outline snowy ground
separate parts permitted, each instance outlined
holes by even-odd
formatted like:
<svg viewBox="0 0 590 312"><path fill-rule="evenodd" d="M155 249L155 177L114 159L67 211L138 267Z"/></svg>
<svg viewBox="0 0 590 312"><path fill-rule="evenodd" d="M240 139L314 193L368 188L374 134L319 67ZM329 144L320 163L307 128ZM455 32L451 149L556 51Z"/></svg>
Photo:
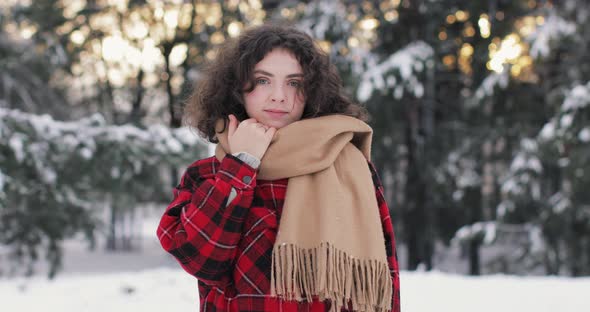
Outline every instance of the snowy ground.
<svg viewBox="0 0 590 312"><path fill-rule="evenodd" d="M180 311L198 311L198 301L195 282L189 275L178 269L164 268L156 268L138 272L94 274L59 276L55 281L49 281L43 278L6 280L0 281L0 294L3 311L51 311L68 312L139 311L143 312ZM461 312L536 311L534 312L554 311L567 312L590 311L590 302L587 296L590 289L590 278L576 280L564 278L521 278L501 276L474 278L438 273L420 273L402 272L402 311L407 312L446 311Z"/></svg>
<svg viewBox="0 0 590 312"><path fill-rule="evenodd" d="M50 282L42 275L29 279L22 278L0 279L0 302L2 311L98 312L111 311L139 312L184 311L198 311L198 302L196 280L180 269L174 260L160 249L154 233L157 219L149 218L144 224L144 238L142 251L132 253L112 254L101 251L87 252L79 242L69 241L66 245L64 271ZM588 295L590 288L590 278L519 277L496 275L475 278L439 272L402 272L401 278L402 290L402 312L428 312L441 311L464 312L532 311L537 312L553 311L566 312L590 311L590 302Z"/></svg>

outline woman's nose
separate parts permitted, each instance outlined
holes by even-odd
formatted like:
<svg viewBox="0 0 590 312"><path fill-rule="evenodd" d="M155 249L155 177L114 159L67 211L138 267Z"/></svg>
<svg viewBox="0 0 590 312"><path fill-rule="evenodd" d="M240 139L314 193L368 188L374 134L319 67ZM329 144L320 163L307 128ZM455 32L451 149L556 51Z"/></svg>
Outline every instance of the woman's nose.
<svg viewBox="0 0 590 312"><path fill-rule="evenodd" d="M284 91L283 86L279 85L275 85L273 88L273 90L271 96L271 100L274 102L284 102L286 99L286 95Z"/></svg>

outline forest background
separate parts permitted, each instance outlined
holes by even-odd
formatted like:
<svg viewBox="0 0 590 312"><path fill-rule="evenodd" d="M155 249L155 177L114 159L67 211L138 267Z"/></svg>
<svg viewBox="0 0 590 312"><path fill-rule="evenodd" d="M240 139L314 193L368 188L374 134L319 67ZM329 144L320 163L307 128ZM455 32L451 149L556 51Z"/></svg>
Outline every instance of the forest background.
<svg viewBox="0 0 590 312"><path fill-rule="evenodd" d="M383 180L404 270L440 270L472 275L493 274L590 276L590 155L590 4L582 0L485 0L281 1L119 0L10 0L0 3L0 276L33 275L39 262L47 264L47 276L54 277L63 268L64 242L75 237L88 242L88 251L100 249L113 253L128 253L141 249L141 223L149 206L162 213L184 167L209 153L209 147L181 123L182 109L206 62L212 59L219 45L249 26L269 22L291 24L311 34L337 65L348 94L368 109L374 131L373 159Z"/></svg>

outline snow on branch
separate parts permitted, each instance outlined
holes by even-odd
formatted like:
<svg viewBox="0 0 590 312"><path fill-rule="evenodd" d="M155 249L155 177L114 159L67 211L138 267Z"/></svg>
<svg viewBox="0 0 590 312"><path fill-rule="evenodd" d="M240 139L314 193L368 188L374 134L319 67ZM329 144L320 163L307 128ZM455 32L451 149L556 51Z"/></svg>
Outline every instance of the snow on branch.
<svg viewBox="0 0 590 312"><path fill-rule="evenodd" d="M590 106L590 81L583 85L578 85L572 88L567 94L557 114L546 123L538 135L538 141L544 143L564 139L577 141L580 143L586 143L590 142L590 127L585 124L586 123L582 111L586 111Z"/></svg>
<svg viewBox="0 0 590 312"><path fill-rule="evenodd" d="M10 146L18 159L22 159L25 151L35 141L60 141L62 149L77 150L83 158L90 159L95 151L98 141L116 144L135 145L160 153L180 154L186 147L200 144L204 147L203 143L188 128L181 128L172 130L162 125L150 125L146 130L130 125L107 125L105 120L99 113L80 120L66 122L54 120L48 115L37 115L24 113L17 110L11 110L0 108L0 120L4 121L0 125L0 138Z"/></svg>
<svg viewBox="0 0 590 312"><path fill-rule="evenodd" d="M576 25L554 14L551 14L545 18L544 24L536 28L526 39L530 44L530 55L534 58L541 58L546 57L550 54L551 48L551 43L557 41L563 37L569 36L575 33L576 29Z"/></svg>
<svg viewBox="0 0 590 312"><path fill-rule="evenodd" d="M499 87L505 89L508 85L510 79L509 74L509 70L505 67L503 71L499 73L494 72L487 76L482 82L475 92L475 99L477 103L485 97L493 95L495 87Z"/></svg>
<svg viewBox="0 0 590 312"><path fill-rule="evenodd" d="M523 138L520 143L520 147L510 164L510 168L503 180L501 187L501 192L507 196L518 196L528 194L533 200L539 200L541 196L540 184L538 180L543 171L543 166L538 154L538 145L535 140L528 138ZM499 215L502 215L508 210L505 208L510 206L505 203L499 209Z"/></svg>
<svg viewBox="0 0 590 312"><path fill-rule="evenodd" d="M348 21L347 16L346 8L340 1L327 1L316 1L307 5L302 19L298 23L298 27L306 31L314 38L321 40L327 39L329 33L333 32L350 33L353 25Z"/></svg>
<svg viewBox="0 0 590 312"><path fill-rule="evenodd" d="M127 125L118 126L107 125L100 113L80 120L64 122L55 120L48 115L37 115L24 113L20 111L0 108L0 149L4 150L4 157L0 159L2 170L0 174L0 186L4 186L7 180L12 179L14 184L28 185L32 183L43 183L47 185L58 184L58 188L67 187L70 176L81 173L82 177L94 182L113 180L130 181L136 176L153 175L153 168L162 164L181 165L196 160L207 150L206 145L186 128L171 130L162 125L152 125L145 129ZM85 167L85 172L77 172ZM105 171L112 174L105 175Z"/></svg>
<svg viewBox="0 0 590 312"><path fill-rule="evenodd" d="M462 226L455 234L451 242L454 244L462 243L476 239L480 239L486 244L490 244L495 241L496 235L496 222L476 222L476 223L469 225Z"/></svg>
<svg viewBox="0 0 590 312"><path fill-rule="evenodd" d="M418 78L427 66L432 66L432 58L434 53L432 47L423 41L418 41L410 44L399 51L391 55L381 63L369 68L367 72L362 76L360 85L357 94L358 99L363 102L369 99L375 90L379 90L383 92L391 92L394 98L400 99L404 96L404 91L412 93L416 98L421 98L424 93L424 85Z"/></svg>

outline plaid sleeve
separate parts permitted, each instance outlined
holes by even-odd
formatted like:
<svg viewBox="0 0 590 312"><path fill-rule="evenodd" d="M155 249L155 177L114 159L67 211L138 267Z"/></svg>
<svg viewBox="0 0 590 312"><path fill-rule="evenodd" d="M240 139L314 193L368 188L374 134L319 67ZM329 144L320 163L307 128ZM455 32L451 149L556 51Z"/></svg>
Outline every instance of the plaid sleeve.
<svg viewBox="0 0 590 312"><path fill-rule="evenodd" d="M388 258L388 263L390 267L391 276L393 285L392 312L400 312L400 290L399 271L394 232L388 206L385 200L382 183L373 164L369 161L369 165L371 172L373 181L375 188L380 214L385 240L386 253Z"/></svg>
<svg viewBox="0 0 590 312"><path fill-rule="evenodd" d="M206 284L222 287L230 281L230 269L235 258L237 250L237 245L240 240L244 221L253 199L253 189L256 182L256 170L232 155L226 155L216 171L213 157L198 161L189 167L183 175L180 183L173 191L173 200L168 206L160 221L157 231L157 235L163 248L176 258L185 271L195 276ZM236 195L228 204L228 197L232 188L236 190Z"/></svg>

